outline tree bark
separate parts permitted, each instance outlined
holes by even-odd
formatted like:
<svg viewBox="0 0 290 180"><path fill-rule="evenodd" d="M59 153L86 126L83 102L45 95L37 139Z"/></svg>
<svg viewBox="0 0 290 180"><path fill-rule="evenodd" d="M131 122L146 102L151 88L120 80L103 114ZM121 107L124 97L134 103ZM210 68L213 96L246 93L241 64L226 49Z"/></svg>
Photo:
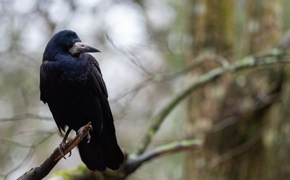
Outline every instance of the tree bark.
<svg viewBox="0 0 290 180"><path fill-rule="evenodd" d="M205 53L213 53L223 56L231 53L234 42L235 29L234 22L234 2L230 0L215 1L207 0L190 0L187 5L190 16L188 16L189 34L193 37L193 42L187 60L187 64L190 64L191 62L197 55ZM188 100L188 119L186 127L186 130L189 137L194 137L204 140L206 134L212 127L213 121L217 114L217 110L219 105L222 101L227 83L228 76L222 79L224 80L218 80L194 93ZM205 169L206 163L206 158L214 152L206 152L204 147L199 153L188 153L188 156L186 160L186 179L194 180L205 179L212 179ZM201 74L221 65L218 63L209 63L205 62L201 68L190 74L186 79L187 83ZM231 61L231 56L226 57Z"/></svg>

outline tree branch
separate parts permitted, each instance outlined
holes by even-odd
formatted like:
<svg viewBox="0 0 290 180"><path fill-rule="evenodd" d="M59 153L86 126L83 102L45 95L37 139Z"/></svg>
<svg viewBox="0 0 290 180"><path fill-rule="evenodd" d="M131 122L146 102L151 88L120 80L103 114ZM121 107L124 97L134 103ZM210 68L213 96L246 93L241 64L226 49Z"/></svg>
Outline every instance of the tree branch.
<svg viewBox="0 0 290 180"><path fill-rule="evenodd" d="M143 164L143 163L148 161L152 159L163 155L170 154L187 150L192 150L199 149L202 145L201 141L197 140L182 140L184 141L174 142L169 144L163 145L154 149L136 157L136 155L130 155L127 161L127 164L125 168L126 174L128 175L133 172Z"/></svg>
<svg viewBox="0 0 290 180"><path fill-rule="evenodd" d="M26 119L35 119L40 120L38 119L43 120L53 120L53 118L52 117L48 117L40 116L36 114L29 113L25 113L23 114L15 115L11 117L4 118L0 118L0 122L15 121Z"/></svg>
<svg viewBox="0 0 290 180"><path fill-rule="evenodd" d="M276 63L281 63L290 62L290 55L284 53L284 51L277 49L271 49L270 53L257 57L253 56L249 56L237 61L234 63L226 67L216 68L201 76L197 81L193 83L187 88L181 92L164 107L158 114L153 117L151 125L146 133L135 151L135 154L140 155L145 151L154 135L155 135L164 120L169 114L181 101L187 97L194 91L197 89L218 78L222 75L228 73L233 73L244 69L273 64Z"/></svg>
<svg viewBox="0 0 290 180"><path fill-rule="evenodd" d="M33 168L28 171L16 180L39 180L44 178L49 173L62 157L58 146L58 148L56 148L49 158L44 161L46 162L43 163L38 167ZM88 124L81 128L79 129L83 131L83 132L80 137L78 134L71 140L67 143L66 144L64 150L62 150L65 155L73 149L78 143L82 141L82 140L87 134L91 128L90 127L91 122L88 123Z"/></svg>

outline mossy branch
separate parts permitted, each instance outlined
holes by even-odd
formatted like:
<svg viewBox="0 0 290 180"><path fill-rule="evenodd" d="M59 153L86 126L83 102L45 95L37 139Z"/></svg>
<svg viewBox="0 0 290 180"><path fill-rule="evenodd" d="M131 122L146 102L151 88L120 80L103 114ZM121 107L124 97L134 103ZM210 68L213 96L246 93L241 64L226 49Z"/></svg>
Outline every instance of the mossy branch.
<svg viewBox="0 0 290 180"><path fill-rule="evenodd" d="M267 54L263 55L255 57L256 56L249 56L237 61L236 62L225 67L216 68L201 76L198 80L193 83L188 87L181 92L166 105L158 114L153 117L151 125L146 133L134 153L137 155L143 154L146 149L151 141L151 140L156 133L160 127L162 123L172 110L183 100L196 90L210 82L218 78L222 75L228 73L234 73L241 70L261 66L268 65L278 63L285 63L290 62L290 54L286 54L284 51L277 49L273 49Z"/></svg>
<svg viewBox="0 0 290 180"><path fill-rule="evenodd" d="M182 151L193 149L199 149L202 145L201 141L197 140L182 140L184 141L175 142L168 144L160 146L152 150L142 154L142 155L137 156L132 154L133 155L130 155L127 161L126 169L126 174L128 175L135 171L138 168L145 162L146 162L152 159L163 155L170 154Z"/></svg>

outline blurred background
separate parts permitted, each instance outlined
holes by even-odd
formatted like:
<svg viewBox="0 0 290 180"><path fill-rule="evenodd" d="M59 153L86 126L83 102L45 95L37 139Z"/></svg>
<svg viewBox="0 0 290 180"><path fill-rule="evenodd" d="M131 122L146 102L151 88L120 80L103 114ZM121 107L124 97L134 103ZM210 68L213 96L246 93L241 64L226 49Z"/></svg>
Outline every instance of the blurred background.
<svg viewBox="0 0 290 180"><path fill-rule="evenodd" d="M29 169L38 165L46 159L60 143L61 139L48 107L39 100L39 69L46 44L55 33L66 28L75 31L83 41L100 49L102 53L92 54L99 62L108 90L111 107L114 115L118 141L122 149L130 153L135 149L148 128L152 117L180 92L198 79L202 74L228 63L233 63L248 55L257 55L264 53L275 47L290 27L290 1L284 0L187 0L181 1L165 0L0 0L0 7L0 179L16 179ZM204 145L200 150L173 154L152 160L130 175L127 179L170 179L174 180L193 179L221 179L225 180L238 179L288 179L290 172L290 124L289 119L290 91L289 64L276 64L269 66L252 69L225 76L200 88L176 106L163 124L151 143L149 149L171 142L186 139L198 139L204 141ZM75 148L71 157L59 162L52 172L76 167L82 163ZM188 68L199 60L203 62L196 68Z"/></svg>

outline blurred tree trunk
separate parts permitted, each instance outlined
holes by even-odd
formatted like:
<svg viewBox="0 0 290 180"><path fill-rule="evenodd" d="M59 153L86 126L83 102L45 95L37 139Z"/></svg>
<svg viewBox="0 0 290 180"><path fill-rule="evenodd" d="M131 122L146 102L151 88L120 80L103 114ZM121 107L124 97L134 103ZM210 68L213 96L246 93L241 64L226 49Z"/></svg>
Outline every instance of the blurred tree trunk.
<svg viewBox="0 0 290 180"><path fill-rule="evenodd" d="M200 153L188 154L186 165L187 179L242 179L272 179L276 176L273 167L278 169L276 157L278 156L275 142L272 138L277 138L277 133L279 125L280 103L264 102L266 98L270 99L274 102L282 88L284 76L281 67L278 65L273 68L243 71L234 77L227 76L217 82L217 81L195 93L189 98L188 105L188 115L187 132L190 137L194 136L198 138L205 139L205 144L204 148ZM244 5L240 5L243 11L237 8L235 13L235 4L231 1L224 0L222 1L190 0L188 6L192 16L189 17L189 29L194 41L190 51L193 57L205 51L210 51L227 58L230 62L235 52L236 59L239 55L255 54L272 46L280 35L281 5L279 0L262 0L256 1L246 0ZM203 72L213 68L213 63L206 63L201 70ZM242 12L241 24L235 24L234 17L240 16ZM244 48L237 47L233 48L235 40L243 39L243 41L237 43ZM234 26L243 27L240 37L238 28L235 32ZM194 78L199 73L192 73L188 79ZM285 152L279 160L285 159ZM280 115L280 120L286 119ZM192 58L188 57L188 64Z"/></svg>
<svg viewBox="0 0 290 180"><path fill-rule="evenodd" d="M188 16L190 33L193 38L193 42L190 50L190 55L187 59L187 63L190 64L192 59L193 59L200 54L209 52L221 55L228 53L233 50L232 49L234 42L235 27L234 22L234 2L230 0L214 1L208 0L190 0L187 5L190 17ZM196 92L188 99L188 110L187 133L189 137L195 137L204 140L206 132L210 130L212 126L212 120L216 118L218 106L222 102L227 82L223 80L219 80L219 82L215 82ZM207 154L213 152L204 152L205 147L200 153L196 153L188 154L186 165L187 168L186 173L186 179L196 180L203 179L212 179L210 176L206 176L207 173L205 169ZM218 66L219 64L215 62L211 63L206 62L198 71L191 73L187 79L187 81L197 77L198 75Z"/></svg>
<svg viewBox="0 0 290 180"><path fill-rule="evenodd" d="M271 151L267 155L268 159L273 158L269 162L271 166L270 168L275 169L275 171L272 170L270 175L272 179L289 179L290 173L290 162L288 157L290 150L290 143L289 139L290 135L290 123L289 119L290 115L289 109L290 105L290 78L289 80L290 74L290 65L285 66L283 71L284 75L283 88L283 92L281 95L281 102L275 106L271 117L273 121L272 123L275 128L271 129L268 134L270 140L268 144L271 148Z"/></svg>

